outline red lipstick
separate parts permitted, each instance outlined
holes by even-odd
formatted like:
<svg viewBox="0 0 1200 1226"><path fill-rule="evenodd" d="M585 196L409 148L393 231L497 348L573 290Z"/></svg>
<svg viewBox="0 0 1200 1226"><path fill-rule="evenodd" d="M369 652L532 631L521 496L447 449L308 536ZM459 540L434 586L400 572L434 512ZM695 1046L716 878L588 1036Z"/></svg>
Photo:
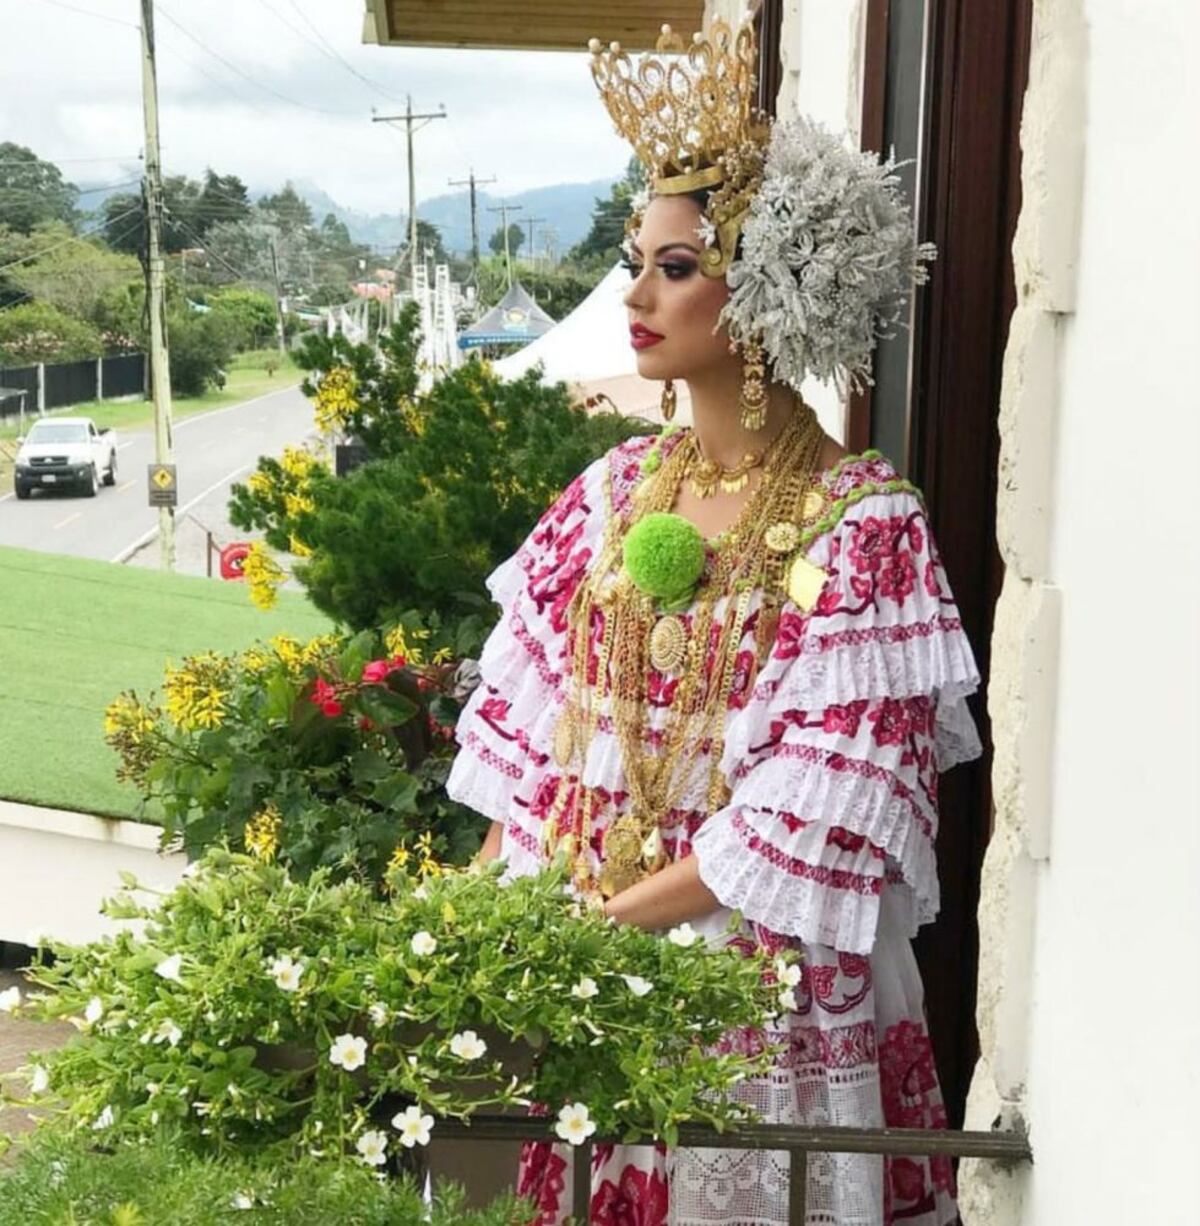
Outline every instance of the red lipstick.
<svg viewBox="0 0 1200 1226"><path fill-rule="evenodd" d="M640 323L632 323L630 327L630 338L632 347L639 350L648 348L665 339L662 335L654 332Z"/></svg>

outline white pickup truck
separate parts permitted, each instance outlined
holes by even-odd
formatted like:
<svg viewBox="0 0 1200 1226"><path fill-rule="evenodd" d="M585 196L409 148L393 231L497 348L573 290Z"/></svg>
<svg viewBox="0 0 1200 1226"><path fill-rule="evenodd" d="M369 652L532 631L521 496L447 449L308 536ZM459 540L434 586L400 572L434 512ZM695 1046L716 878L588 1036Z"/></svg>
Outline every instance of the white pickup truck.
<svg viewBox="0 0 1200 1226"><path fill-rule="evenodd" d="M95 496L101 484L115 485L117 470L117 436L112 429L100 430L89 417L54 417L37 421L26 436L18 440L19 448L15 461L14 488L18 499L28 499L33 490L65 487L80 491L87 496Z"/></svg>

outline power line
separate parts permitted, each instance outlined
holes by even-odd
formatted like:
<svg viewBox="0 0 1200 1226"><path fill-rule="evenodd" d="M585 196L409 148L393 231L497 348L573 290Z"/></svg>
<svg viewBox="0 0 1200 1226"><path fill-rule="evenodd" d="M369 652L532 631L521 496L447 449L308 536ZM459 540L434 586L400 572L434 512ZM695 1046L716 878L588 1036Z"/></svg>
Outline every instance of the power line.
<svg viewBox="0 0 1200 1226"><path fill-rule="evenodd" d="M0 168L9 167L27 167L36 166L38 160L53 165L73 163L108 162L129 162L141 160L141 154L107 157L63 158L46 157L37 158L37 161L18 159L0 161Z"/></svg>
<svg viewBox="0 0 1200 1226"><path fill-rule="evenodd" d="M38 251L0 265L0 273L8 269L32 261L70 244L80 242L94 233L108 225L112 225L135 212L139 211L141 207L140 203L113 218L100 221L86 228L79 233Z"/></svg>
<svg viewBox="0 0 1200 1226"><path fill-rule="evenodd" d="M62 0L43 0L44 3L69 11L86 16L131 28L135 30L139 29L138 24L106 14L99 13L86 9L77 7Z"/></svg>
<svg viewBox="0 0 1200 1226"><path fill-rule="evenodd" d="M338 116L346 113L331 111L296 100L255 79L222 55L210 47L186 28L166 9L159 5L157 11L188 38L204 51L251 85L268 93L287 104L319 114Z"/></svg>
<svg viewBox="0 0 1200 1226"><path fill-rule="evenodd" d="M385 97L395 101L402 101L399 97L389 92L377 83L359 71L343 57L321 32L295 0L288 0L289 4L300 16L327 49L329 54L335 58L352 74L362 82Z"/></svg>

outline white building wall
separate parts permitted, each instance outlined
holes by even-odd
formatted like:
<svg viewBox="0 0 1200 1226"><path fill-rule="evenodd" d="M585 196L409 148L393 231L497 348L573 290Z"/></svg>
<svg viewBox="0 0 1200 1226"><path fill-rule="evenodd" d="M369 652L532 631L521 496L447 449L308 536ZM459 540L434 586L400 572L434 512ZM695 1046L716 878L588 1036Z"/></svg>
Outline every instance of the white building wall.
<svg viewBox="0 0 1200 1226"><path fill-rule="evenodd" d="M1191 0L1036 2L1035 61L1023 127L1027 158L1025 215L1015 246L1021 312L1039 311L1043 320L1015 329L1006 364L1005 477L999 530L1009 572L995 647L1045 642L1044 596L1057 607L1057 651L1015 679L996 658L992 710L1005 706L1004 692L1033 719L1052 710L1054 728L997 744L997 844L989 854L981 940L994 948L980 978L985 1061L973 1090L973 1125L987 1127L997 1102L1019 1111L1029 1125L1036 1165L1016 1180L997 1180L977 1165L966 1174L967 1223L1038 1225L1200 1221L1193 1184L1200 1091L1200 983L1194 971L1200 928L1200 798L1195 777L1200 626L1196 496L1189 464L1200 443L1194 361L1200 350L1200 240L1197 223L1200 105L1191 58L1200 38L1200 11ZM1065 61L1078 64L1078 92L1053 87ZM1033 371L1057 385L1019 393ZM1078 266L1061 268L1062 248L1074 248ZM1074 128L1081 158L1068 149Z"/></svg>

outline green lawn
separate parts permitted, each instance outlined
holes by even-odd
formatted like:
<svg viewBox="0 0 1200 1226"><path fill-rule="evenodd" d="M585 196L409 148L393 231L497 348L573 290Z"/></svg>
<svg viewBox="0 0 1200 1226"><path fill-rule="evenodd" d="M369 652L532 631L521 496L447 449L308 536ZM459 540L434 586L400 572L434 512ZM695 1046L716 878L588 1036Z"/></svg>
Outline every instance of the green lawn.
<svg viewBox="0 0 1200 1226"><path fill-rule="evenodd" d="M113 778L117 759L103 740L103 713L110 699L128 687L143 695L160 684L165 663L202 650L231 651L282 632L304 639L330 630L330 623L299 594L282 592L277 609L267 614L251 606L244 585L0 547L0 798L113 816L136 816L137 792Z"/></svg>
<svg viewBox="0 0 1200 1226"><path fill-rule="evenodd" d="M171 415L176 420L198 413L223 407L298 384L302 374L290 361L271 376L261 365L262 355L260 351L235 357L227 376L225 387L219 391L212 390L200 396L175 398ZM111 400L87 402L54 412L62 415L91 417L103 428L115 428L119 431L153 427L153 402L141 399L115 401ZM0 427L0 494L10 492L12 484L12 467L19 428L16 419L7 419ZM27 414L26 429L32 419Z"/></svg>

